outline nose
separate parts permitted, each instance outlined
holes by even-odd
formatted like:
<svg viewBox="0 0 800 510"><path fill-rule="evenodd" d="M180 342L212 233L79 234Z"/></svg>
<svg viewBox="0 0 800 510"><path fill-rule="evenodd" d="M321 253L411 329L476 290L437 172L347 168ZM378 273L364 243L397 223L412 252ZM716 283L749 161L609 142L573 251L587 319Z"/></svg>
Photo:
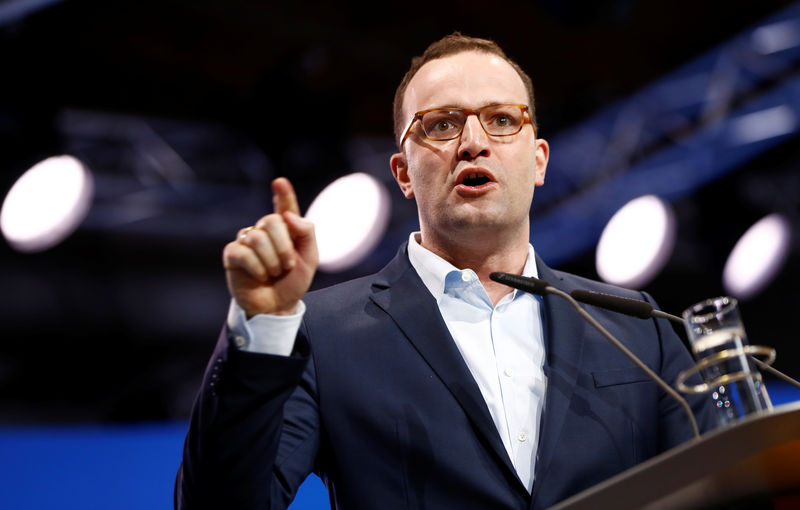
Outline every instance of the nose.
<svg viewBox="0 0 800 510"><path fill-rule="evenodd" d="M481 156L489 156L489 140L488 136L481 125L477 115L473 115L468 116L459 140L458 155L459 159L464 160L471 160Z"/></svg>

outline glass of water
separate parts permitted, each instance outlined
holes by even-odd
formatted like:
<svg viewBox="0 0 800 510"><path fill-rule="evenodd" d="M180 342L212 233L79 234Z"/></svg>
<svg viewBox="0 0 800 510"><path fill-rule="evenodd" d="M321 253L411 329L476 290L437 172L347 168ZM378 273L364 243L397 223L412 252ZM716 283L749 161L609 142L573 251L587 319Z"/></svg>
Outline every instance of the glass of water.
<svg viewBox="0 0 800 510"><path fill-rule="evenodd" d="M718 414L719 424L723 426L746 416L773 409L761 376L750 356L751 351L740 315L737 300L730 297L718 297L697 303L683 312L690 342L708 393Z"/></svg>

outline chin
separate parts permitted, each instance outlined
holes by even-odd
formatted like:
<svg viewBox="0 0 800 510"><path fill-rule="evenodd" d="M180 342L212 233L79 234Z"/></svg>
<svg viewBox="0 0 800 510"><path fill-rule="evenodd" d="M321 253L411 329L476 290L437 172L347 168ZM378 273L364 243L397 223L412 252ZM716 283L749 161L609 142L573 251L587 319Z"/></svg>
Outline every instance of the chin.
<svg viewBox="0 0 800 510"><path fill-rule="evenodd" d="M496 215L483 214L479 215L471 215L468 217L464 217L452 218L449 223L452 228L457 230L466 232L473 231L479 231L489 229L496 229L505 228L509 226L505 220L500 216Z"/></svg>

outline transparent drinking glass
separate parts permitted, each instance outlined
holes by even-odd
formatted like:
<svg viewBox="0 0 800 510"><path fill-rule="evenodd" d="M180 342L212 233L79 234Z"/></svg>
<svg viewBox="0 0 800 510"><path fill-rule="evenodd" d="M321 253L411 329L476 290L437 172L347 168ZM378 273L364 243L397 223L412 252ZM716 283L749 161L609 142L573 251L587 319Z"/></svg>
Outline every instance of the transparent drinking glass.
<svg viewBox="0 0 800 510"><path fill-rule="evenodd" d="M698 393L708 393L716 409L720 426L724 426L750 415L772 410L772 405L761 375L752 359L752 355L774 356L774 350L763 347L749 345L736 299L729 297L718 297L697 303L683 312L690 343L697 363L696 367L705 383L691 387L682 386L680 390Z"/></svg>

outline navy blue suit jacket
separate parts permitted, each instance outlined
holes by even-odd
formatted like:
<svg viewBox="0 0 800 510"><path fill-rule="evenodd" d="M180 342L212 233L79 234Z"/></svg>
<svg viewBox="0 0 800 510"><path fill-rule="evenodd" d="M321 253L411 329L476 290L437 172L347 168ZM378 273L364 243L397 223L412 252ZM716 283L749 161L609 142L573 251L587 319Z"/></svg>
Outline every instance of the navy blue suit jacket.
<svg viewBox="0 0 800 510"><path fill-rule="evenodd" d="M307 294L307 311L290 358L238 351L224 329L210 362L195 406L176 487L176 507L183 509L210 508L285 509L306 476L313 471L327 484L333 509L460 509L543 509L690 438L691 430L682 409L558 297L546 296L543 302L547 386L532 496L518 479L480 392L445 325L434 300L410 264L404 247L380 273ZM595 317L669 384L693 361L667 322L632 318L588 307ZM566 292L579 288L649 300L649 296L552 270L537 259L539 276ZM708 420L702 399L692 402L701 425Z"/></svg>

